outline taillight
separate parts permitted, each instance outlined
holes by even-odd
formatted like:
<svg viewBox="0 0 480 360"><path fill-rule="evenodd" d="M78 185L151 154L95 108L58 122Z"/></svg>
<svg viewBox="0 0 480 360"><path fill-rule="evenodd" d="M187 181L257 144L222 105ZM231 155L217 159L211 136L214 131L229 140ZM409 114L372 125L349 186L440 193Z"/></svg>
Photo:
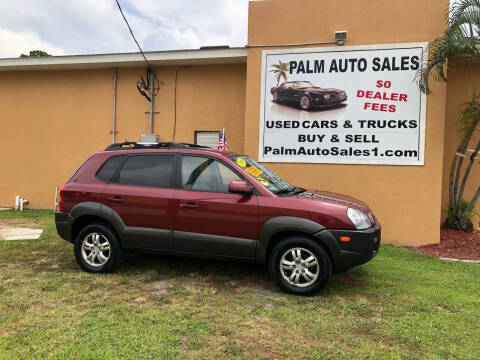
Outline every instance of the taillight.
<svg viewBox="0 0 480 360"><path fill-rule="evenodd" d="M60 199L59 200L59 211L62 212L64 211L64 200L63 195L64 197L64 191L66 184L64 184L60 190L59 195Z"/></svg>

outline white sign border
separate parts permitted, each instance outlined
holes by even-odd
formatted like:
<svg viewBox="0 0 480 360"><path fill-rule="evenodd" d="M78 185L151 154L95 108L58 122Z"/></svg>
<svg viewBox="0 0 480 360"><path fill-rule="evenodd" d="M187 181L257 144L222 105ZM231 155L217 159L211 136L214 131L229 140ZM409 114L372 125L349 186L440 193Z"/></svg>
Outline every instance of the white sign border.
<svg viewBox="0 0 480 360"><path fill-rule="evenodd" d="M265 120L265 97L266 75L266 61L267 55L275 54L277 55L295 53L322 52L340 52L360 50L386 50L406 48L422 48L422 53L421 66L424 66L424 60L428 55L428 42L417 42L415 43L405 43L383 44L319 47L300 48L266 49L262 50L261 92L260 115L258 154L259 162L276 163L304 163L327 164L377 165L400 166L424 166L425 150L426 109L427 103L427 97L425 93L421 92L420 124L419 159L411 161L406 160L401 163L390 163L387 159L383 160L375 159L376 160L326 159L319 161L315 161L310 157L296 157L297 161L292 161L292 159L279 158L274 160L270 159L265 159L263 153L263 143Z"/></svg>

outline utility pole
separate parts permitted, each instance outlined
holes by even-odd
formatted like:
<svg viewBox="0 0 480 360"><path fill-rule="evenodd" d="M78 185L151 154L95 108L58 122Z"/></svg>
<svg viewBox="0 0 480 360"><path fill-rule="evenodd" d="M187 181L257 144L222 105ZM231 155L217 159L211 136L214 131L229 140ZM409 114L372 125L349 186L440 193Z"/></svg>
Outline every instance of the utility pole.
<svg viewBox="0 0 480 360"><path fill-rule="evenodd" d="M155 98L159 90L159 86L164 82L158 80L155 73L153 69L147 68L147 81L146 83L142 76L137 82L137 88L141 95L143 95L149 102L149 119L148 134L141 135L141 143L158 143L158 135L153 134L153 130L154 102ZM147 112L144 113L147 114Z"/></svg>

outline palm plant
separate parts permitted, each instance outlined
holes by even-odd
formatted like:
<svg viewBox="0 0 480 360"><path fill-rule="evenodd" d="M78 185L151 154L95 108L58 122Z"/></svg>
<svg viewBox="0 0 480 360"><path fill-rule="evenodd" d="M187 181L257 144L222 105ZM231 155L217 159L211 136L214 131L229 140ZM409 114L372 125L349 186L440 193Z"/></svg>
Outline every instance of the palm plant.
<svg viewBox="0 0 480 360"><path fill-rule="evenodd" d="M424 65L417 75L420 89L424 93L431 94L430 79L447 82L448 59L454 57L458 59L459 65L467 67L471 64L480 64L480 39L479 35L480 25L480 0L459 0L452 8L448 8L446 14L448 25L443 36L437 39L430 45L429 56ZM472 99L464 105L459 117L459 127L461 134L461 139L451 165L449 181L449 219L445 225L468 232L473 232L473 225L471 219L471 215L480 196L480 185L466 207L463 199L463 195L471 169L480 150L480 141L472 151L468 151L469 144L480 123L480 94L474 93ZM462 168L466 159L467 161L466 167L462 174Z"/></svg>
<svg viewBox="0 0 480 360"><path fill-rule="evenodd" d="M270 67L273 67L273 69L269 71L275 73L277 84L277 88L282 78L286 81L287 81L287 77L286 73L290 70L290 62L282 63L284 62L279 61L279 63L270 65Z"/></svg>

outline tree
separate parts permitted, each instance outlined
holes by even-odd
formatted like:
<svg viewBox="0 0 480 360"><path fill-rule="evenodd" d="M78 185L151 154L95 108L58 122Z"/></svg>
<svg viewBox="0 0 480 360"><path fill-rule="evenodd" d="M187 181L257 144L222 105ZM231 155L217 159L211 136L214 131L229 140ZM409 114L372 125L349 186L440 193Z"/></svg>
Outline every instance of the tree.
<svg viewBox="0 0 480 360"><path fill-rule="evenodd" d="M29 57L38 57L51 56L51 55L44 51L40 50L34 50L29 52L29 55L23 54L23 52L20 56L20 58Z"/></svg>
<svg viewBox="0 0 480 360"><path fill-rule="evenodd" d="M458 59L460 66L467 67L471 64L480 64L480 0L461 0L446 11L447 26L444 35L434 41L431 45L429 51L429 56L423 67L418 74L419 86L421 91L427 94L431 94L429 79L447 82L448 59L454 57ZM480 185L469 203L463 200L463 195L471 169L480 150L480 142L469 152L469 145L474 134L480 125L480 97L479 93L474 93L471 100L464 105L459 117L459 127L461 139L451 164L449 180L449 214L446 225L450 227L468 232L473 232L473 225L471 219L475 205L480 196ZM465 159L467 163L465 170L462 172Z"/></svg>
<svg viewBox="0 0 480 360"><path fill-rule="evenodd" d="M284 63L280 61L279 62L278 64L273 64L269 67L271 67L275 68L269 71L275 74L277 82L277 88L279 85L280 81L283 77L284 81L287 81L287 77L286 73L290 70L290 63L288 62Z"/></svg>

